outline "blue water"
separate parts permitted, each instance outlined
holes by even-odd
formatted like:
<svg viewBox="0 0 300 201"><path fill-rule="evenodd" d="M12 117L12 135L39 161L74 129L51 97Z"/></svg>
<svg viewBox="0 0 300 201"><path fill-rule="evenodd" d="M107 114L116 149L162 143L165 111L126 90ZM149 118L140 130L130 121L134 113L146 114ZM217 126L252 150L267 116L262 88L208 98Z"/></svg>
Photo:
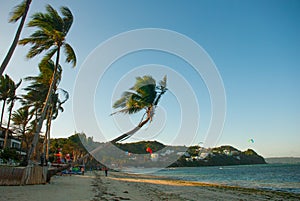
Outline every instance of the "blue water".
<svg viewBox="0 0 300 201"><path fill-rule="evenodd" d="M251 165L229 166L200 167L190 168L172 168L161 170L155 173L155 175L165 176L177 179L193 181L197 181L211 183L215 183L234 186L238 186L252 188L263 189L296 193L300 193L300 164L267 164L263 165Z"/></svg>

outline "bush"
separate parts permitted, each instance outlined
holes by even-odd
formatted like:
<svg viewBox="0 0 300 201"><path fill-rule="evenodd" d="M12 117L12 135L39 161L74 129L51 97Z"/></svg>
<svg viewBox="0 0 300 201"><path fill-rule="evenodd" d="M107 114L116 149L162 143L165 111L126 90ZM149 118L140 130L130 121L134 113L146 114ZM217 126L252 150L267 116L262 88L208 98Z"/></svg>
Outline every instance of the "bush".
<svg viewBox="0 0 300 201"><path fill-rule="evenodd" d="M2 150L0 154L0 158L7 162L8 160L9 162L9 159L17 161L19 160L19 155L16 151L15 149L6 148Z"/></svg>

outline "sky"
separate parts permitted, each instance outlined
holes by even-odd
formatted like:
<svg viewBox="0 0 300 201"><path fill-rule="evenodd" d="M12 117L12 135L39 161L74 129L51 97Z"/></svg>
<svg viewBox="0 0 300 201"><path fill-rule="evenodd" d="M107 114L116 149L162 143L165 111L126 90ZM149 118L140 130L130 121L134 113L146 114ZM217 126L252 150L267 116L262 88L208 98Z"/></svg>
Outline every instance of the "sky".
<svg viewBox="0 0 300 201"><path fill-rule="evenodd" d="M146 126L129 141L148 140L157 140L163 143L188 145L195 144L203 145L210 135L215 140L209 146L231 145L242 150L251 148L265 157L291 156L300 158L300 92L299 88L300 64L300 2L295 0L251 1L168 1L105 1L92 0L86 1L54 0L33 0L28 17L36 12L45 11L45 5L50 4L57 9L62 6L69 6L74 16L74 22L67 38L77 54L77 67L73 68L62 60L63 76L60 87L70 92L70 98L64 106L65 111L53 122L52 137L67 137L76 132L83 132L97 140L109 140L134 127L140 120L143 114L139 113L131 117L124 115L110 115L113 111L112 105L122 93L133 85L137 76L150 75L159 81L167 74L169 91L162 97L152 123ZM201 65L192 64L186 57L159 49L145 47L141 49L118 55L121 46L118 39L128 47L141 44L144 36L140 34L132 40L124 42L123 36L134 34L138 30L155 31L155 33L168 33L176 37L163 39L157 37L153 39L153 46L166 45L203 62ZM5 72L16 81L30 75L37 75L38 71L37 65L43 55L30 60L24 58L29 48L18 46ZM3 59L10 45L18 25L8 23L9 14L13 7L22 1L10 1L0 0L0 61ZM225 111L224 123L220 132L211 134L210 130L217 121L212 112L222 115ZM185 52L183 45L192 41L200 48L195 51ZM205 76L203 69L208 66L214 70L215 78ZM218 86L222 86L224 91L219 98L212 95ZM34 29L26 27L22 33L21 38L27 37ZM218 103L226 105L224 111L218 109ZM107 61L105 60L116 54L116 60ZM151 44L151 35L144 43ZM100 66L106 62L112 62L107 66ZM25 87L27 83L23 81L21 87ZM113 48L101 49L106 45ZM186 43L179 43L182 38ZM253 138L254 142L248 140ZM20 94L25 92L20 90Z"/></svg>

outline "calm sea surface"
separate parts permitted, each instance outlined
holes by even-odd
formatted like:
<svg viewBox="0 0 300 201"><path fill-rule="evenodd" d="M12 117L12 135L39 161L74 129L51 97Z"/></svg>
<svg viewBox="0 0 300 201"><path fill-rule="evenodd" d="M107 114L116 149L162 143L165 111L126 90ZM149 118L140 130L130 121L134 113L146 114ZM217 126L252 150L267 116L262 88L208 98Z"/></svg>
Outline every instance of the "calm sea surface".
<svg viewBox="0 0 300 201"><path fill-rule="evenodd" d="M173 168L161 170L153 174L157 175L165 176L177 179L221 184L230 185L253 188L262 189L290 192L296 193L300 193L300 164L267 164L263 165L251 165L229 166L200 167L192 168Z"/></svg>

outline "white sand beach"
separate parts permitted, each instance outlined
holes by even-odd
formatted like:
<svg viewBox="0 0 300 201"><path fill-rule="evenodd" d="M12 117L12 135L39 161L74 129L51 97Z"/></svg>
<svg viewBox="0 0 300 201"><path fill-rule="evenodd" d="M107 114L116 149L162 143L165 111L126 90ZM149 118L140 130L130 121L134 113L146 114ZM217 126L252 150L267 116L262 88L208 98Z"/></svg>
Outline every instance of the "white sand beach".
<svg viewBox="0 0 300 201"><path fill-rule="evenodd" d="M139 175L114 172L110 172L107 178L102 171L92 173L90 172L83 176L79 175L65 176L54 176L50 184L42 185L14 186L0 186L0 200L7 201L21 200L24 201L48 201L52 200L59 201L98 201L107 200L122 201L120 200L149 201L168 200L170 201L201 200L254 200L258 201L267 200L300 200L300 195L296 194L257 190L235 187L230 187L213 184L206 184L206 183L171 180L166 178L146 175Z"/></svg>

